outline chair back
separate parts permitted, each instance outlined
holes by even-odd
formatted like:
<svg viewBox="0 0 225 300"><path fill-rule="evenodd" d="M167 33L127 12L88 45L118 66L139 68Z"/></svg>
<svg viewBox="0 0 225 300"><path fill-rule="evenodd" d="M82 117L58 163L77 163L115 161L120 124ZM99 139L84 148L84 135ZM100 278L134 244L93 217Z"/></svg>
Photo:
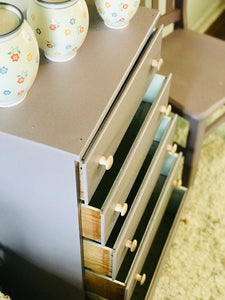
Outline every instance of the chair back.
<svg viewBox="0 0 225 300"><path fill-rule="evenodd" d="M150 0L151 5L150 6L155 9L159 9L160 7L160 2L163 1L165 2L165 13L161 15L160 19L159 24L164 24L164 26L174 23L175 24L175 28L183 28L187 27L187 13L186 15L187 7L187 0ZM150 1L148 0L143 0L142 2L141 0L141 5L147 6L146 3Z"/></svg>

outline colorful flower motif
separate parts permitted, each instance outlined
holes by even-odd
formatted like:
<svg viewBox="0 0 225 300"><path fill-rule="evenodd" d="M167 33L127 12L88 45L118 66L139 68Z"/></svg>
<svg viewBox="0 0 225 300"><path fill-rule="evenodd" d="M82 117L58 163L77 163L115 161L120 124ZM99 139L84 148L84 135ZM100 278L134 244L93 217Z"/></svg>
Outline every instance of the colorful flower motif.
<svg viewBox="0 0 225 300"><path fill-rule="evenodd" d="M36 33L40 35L41 33L41 32L40 28L36 28Z"/></svg>
<svg viewBox="0 0 225 300"><path fill-rule="evenodd" d="M22 72L21 74L17 76L18 78L17 83L22 84L25 80L25 79L28 75L28 73L26 72Z"/></svg>
<svg viewBox="0 0 225 300"><path fill-rule="evenodd" d="M20 56L19 57L18 53L15 53L11 55L11 59L13 62L17 62L19 60Z"/></svg>
<svg viewBox="0 0 225 300"><path fill-rule="evenodd" d="M55 24L50 24L49 28L51 31L55 31L56 29L57 28Z"/></svg>
<svg viewBox="0 0 225 300"><path fill-rule="evenodd" d="M129 11L128 14L130 17L133 13L133 11Z"/></svg>
<svg viewBox="0 0 225 300"><path fill-rule="evenodd" d="M19 96L23 94L24 92L24 90L22 90L18 92L17 95Z"/></svg>
<svg viewBox="0 0 225 300"><path fill-rule="evenodd" d="M66 29L65 31L65 35L67 35L67 36L71 34L71 30L70 29Z"/></svg>
<svg viewBox="0 0 225 300"><path fill-rule="evenodd" d="M125 20L125 18L121 18L120 17L119 22L124 22Z"/></svg>
<svg viewBox="0 0 225 300"><path fill-rule="evenodd" d="M76 23L76 19L75 18L71 18L70 20L70 24L73 25Z"/></svg>
<svg viewBox="0 0 225 300"><path fill-rule="evenodd" d="M32 55L30 52L28 55L27 53L27 60L28 62L32 61L33 56Z"/></svg>
<svg viewBox="0 0 225 300"><path fill-rule="evenodd" d="M61 54L62 53L58 51L54 53L56 56L60 56Z"/></svg>
<svg viewBox="0 0 225 300"><path fill-rule="evenodd" d="M8 72L8 68L4 67L0 68L0 74L4 75L5 74Z"/></svg>
<svg viewBox="0 0 225 300"><path fill-rule="evenodd" d="M123 9L127 9L128 8L128 4L124 4L123 7Z"/></svg>
<svg viewBox="0 0 225 300"><path fill-rule="evenodd" d="M105 7L109 8L110 7L110 3L109 2L105 2Z"/></svg>
<svg viewBox="0 0 225 300"><path fill-rule="evenodd" d="M53 42L47 41L47 46L48 48L52 48L56 46L55 45Z"/></svg>
<svg viewBox="0 0 225 300"><path fill-rule="evenodd" d="M82 33L84 32L84 27L82 26L81 25L79 30L81 34Z"/></svg>
<svg viewBox="0 0 225 300"><path fill-rule="evenodd" d="M102 11L99 7L98 11L101 15L102 13Z"/></svg>
<svg viewBox="0 0 225 300"><path fill-rule="evenodd" d="M33 75L30 79L31 84L35 79L35 76Z"/></svg>
<svg viewBox="0 0 225 300"><path fill-rule="evenodd" d="M65 49L68 50L70 50L72 47L72 45L66 45Z"/></svg>
<svg viewBox="0 0 225 300"><path fill-rule="evenodd" d="M17 82L20 84L22 84L24 82L25 78L24 77L20 77L20 79L19 77Z"/></svg>
<svg viewBox="0 0 225 300"><path fill-rule="evenodd" d="M11 91L10 90L6 90L2 93L7 96L11 94Z"/></svg>
<svg viewBox="0 0 225 300"><path fill-rule="evenodd" d="M112 17L117 17L119 15L115 12L113 12L112 15Z"/></svg>
<svg viewBox="0 0 225 300"><path fill-rule="evenodd" d="M87 12L85 12L87 11L83 12L83 18L86 19L87 17Z"/></svg>
<svg viewBox="0 0 225 300"><path fill-rule="evenodd" d="M77 51L78 47L77 46L73 48L72 51L75 52Z"/></svg>

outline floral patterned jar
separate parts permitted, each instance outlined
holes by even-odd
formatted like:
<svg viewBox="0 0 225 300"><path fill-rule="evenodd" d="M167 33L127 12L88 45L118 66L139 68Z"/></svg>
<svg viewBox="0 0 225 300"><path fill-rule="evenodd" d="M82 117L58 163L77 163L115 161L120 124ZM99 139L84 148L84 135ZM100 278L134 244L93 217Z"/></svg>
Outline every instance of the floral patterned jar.
<svg viewBox="0 0 225 300"><path fill-rule="evenodd" d="M77 51L81 46L85 39L88 31L89 23L89 15L87 6L85 0L30 0L28 5L27 18L36 35L38 41L39 47L43 50L45 55L49 60L59 62L70 60L76 55Z"/></svg>
<svg viewBox="0 0 225 300"><path fill-rule="evenodd" d="M13 5L1 2L0 3L0 107L7 107L15 105L24 100L29 89L30 89L38 71L39 63L39 51L37 42L33 31L29 25L24 19L22 12L18 8Z"/></svg>
<svg viewBox="0 0 225 300"><path fill-rule="evenodd" d="M95 0L95 5L99 14L104 21L105 25L111 28L116 29L120 29L126 27L137 11L140 3L140 0Z"/></svg>

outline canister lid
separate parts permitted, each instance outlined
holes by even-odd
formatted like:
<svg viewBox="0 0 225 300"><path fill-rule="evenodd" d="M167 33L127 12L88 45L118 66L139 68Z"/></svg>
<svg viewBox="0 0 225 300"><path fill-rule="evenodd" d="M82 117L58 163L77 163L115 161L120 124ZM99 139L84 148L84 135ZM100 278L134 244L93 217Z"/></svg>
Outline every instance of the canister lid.
<svg viewBox="0 0 225 300"><path fill-rule="evenodd" d="M0 38L4 37L15 32L15 31L19 29L24 20L23 14L22 13L16 6L6 3L0 2Z"/></svg>
<svg viewBox="0 0 225 300"><path fill-rule="evenodd" d="M80 0L36 0L36 2L42 6L52 8L62 8L70 6L74 4Z"/></svg>

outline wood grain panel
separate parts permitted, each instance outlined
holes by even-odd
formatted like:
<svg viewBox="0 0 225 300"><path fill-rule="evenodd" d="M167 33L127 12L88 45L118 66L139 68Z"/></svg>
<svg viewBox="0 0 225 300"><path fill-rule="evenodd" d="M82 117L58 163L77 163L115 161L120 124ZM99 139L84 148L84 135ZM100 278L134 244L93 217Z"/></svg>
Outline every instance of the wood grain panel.
<svg viewBox="0 0 225 300"><path fill-rule="evenodd" d="M100 211L96 210L93 208L89 206L81 205L81 225L82 235L87 238L92 239L99 242L101 241L101 215Z"/></svg>
<svg viewBox="0 0 225 300"><path fill-rule="evenodd" d="M89 241L83 241L84 257L84 267L91 269L100 274L107 276L112 276L112 264L113 262L112 249L104 247L102 247L96 243L93 243Z"/></svg>
<svg viewBox="0 0 225 300"><path fill-rule="evenodd" d="M121 299L125 299L125 285L121 282L117 281L113 281L106 277L98 275L90 271L86 270L85 271L85 289L92 292L97 294L110 300Z"/></svg>

